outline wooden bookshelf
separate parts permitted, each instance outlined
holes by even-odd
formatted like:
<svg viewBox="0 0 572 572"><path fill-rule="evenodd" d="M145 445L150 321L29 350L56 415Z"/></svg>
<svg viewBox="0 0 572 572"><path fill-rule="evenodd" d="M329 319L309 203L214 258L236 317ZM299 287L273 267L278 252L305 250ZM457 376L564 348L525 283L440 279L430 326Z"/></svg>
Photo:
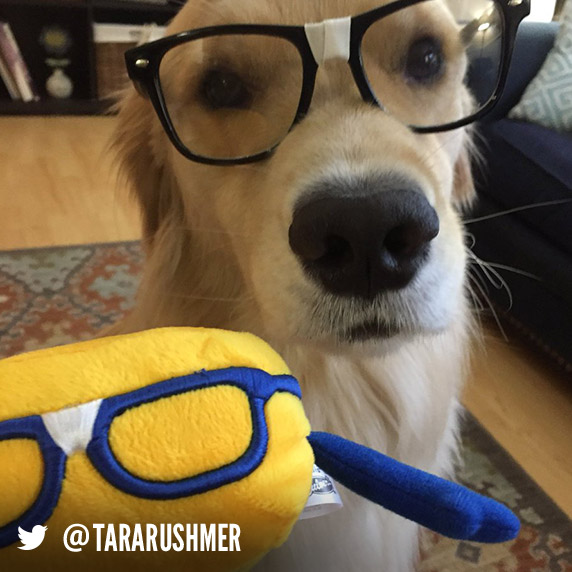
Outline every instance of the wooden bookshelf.
<svg viewBox="0 0 572 572"><path fill-rule="evenodd" d="M12 100L4 90L0 94L0 115L91 115L105 113L109 108L109 102L99 100L97 94L97 75L93 29L93 23L132 24L136 25L153 23L165 26L181 8L175 4L154 4L147 2L138 3L125 0L0 0L0 21L8 21L40 95L40 101L26 103ZM45 63L48 57L40 42L42 31L48 26L59 26L67 31L71 38L71 47L68 56L71 62L69 69L74 81L74 92L70 99L50 98L44 86L51 69Z"/></svg>

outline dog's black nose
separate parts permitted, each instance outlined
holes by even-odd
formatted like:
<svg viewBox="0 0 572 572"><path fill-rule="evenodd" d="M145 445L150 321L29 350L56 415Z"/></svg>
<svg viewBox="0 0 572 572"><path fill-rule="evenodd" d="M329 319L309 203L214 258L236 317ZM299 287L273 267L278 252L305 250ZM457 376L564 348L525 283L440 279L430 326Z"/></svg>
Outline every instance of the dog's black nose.
<svg viewBox="0 0 572 572"><path fill-rule="evenodd" d="M439 220L437 214L420 190L396 187L386 190L363 193L363 183L360 194L351 196L352 189L346 189L346 194L341 196L338 184L331 194L323 187L310 200L296 208L289 231L289 240L292 251L298 256L307 272L330 292L338 295L350 297L372 298L383 291L401 289L409 283L426 260L431 242L439 233Z"/></svg>

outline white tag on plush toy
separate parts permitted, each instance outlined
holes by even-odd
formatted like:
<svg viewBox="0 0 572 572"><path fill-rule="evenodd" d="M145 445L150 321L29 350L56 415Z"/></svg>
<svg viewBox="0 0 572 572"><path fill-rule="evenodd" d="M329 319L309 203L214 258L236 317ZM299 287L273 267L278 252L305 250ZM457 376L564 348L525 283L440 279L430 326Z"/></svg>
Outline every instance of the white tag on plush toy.
<svg viewBox="0 0 572 572"><path fill-rule="evenodd" d="M299 518L300 520L310 518L321 516L328 514L343 507L343 504L332 478L315 465L313 467L311 491L306 505Z"/></svg>

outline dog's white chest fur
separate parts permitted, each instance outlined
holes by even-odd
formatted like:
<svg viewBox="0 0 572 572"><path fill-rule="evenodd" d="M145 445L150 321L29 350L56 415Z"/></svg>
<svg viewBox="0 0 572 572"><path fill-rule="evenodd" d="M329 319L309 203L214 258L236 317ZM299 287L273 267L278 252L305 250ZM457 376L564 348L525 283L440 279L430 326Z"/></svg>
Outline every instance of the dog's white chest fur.
<svg viewBox="0 0 572 572"><path fill-rule="evenodd" d="M457 395L463 372L462 344L451 344L449 338L455 332L449 332L432 338L401 344L397 350L381 357L374 357L359 353L335 356L302 348L286 348L285 357L301 384L306 411L314 429L330 431L374 448L412 465L442 475L451 475L456 447L456 422L458 411ZM345 505L343 509L330 515L299 522L285 545L268 556L256 569L275 572L312 571L345 572L349 570L395 572L406 572L413 569L417 553L418 531L417 525L380 508L340 487ZM344 541L339 543L341 530Z"/></svg>

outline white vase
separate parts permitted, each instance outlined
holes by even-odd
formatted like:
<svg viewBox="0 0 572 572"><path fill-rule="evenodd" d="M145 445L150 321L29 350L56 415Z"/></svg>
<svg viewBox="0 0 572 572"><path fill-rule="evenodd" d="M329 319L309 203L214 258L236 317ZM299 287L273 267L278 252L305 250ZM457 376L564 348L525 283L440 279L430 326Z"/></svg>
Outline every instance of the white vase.
<svg viewBox="0 0 572 572"><path fill-rule="evenodd" d="M50 96L60 99L67 99L72 95L73 89L73 83L63 70L58 68L54 70L54 71L48 79L46 83L46 89Z"/></svg>

